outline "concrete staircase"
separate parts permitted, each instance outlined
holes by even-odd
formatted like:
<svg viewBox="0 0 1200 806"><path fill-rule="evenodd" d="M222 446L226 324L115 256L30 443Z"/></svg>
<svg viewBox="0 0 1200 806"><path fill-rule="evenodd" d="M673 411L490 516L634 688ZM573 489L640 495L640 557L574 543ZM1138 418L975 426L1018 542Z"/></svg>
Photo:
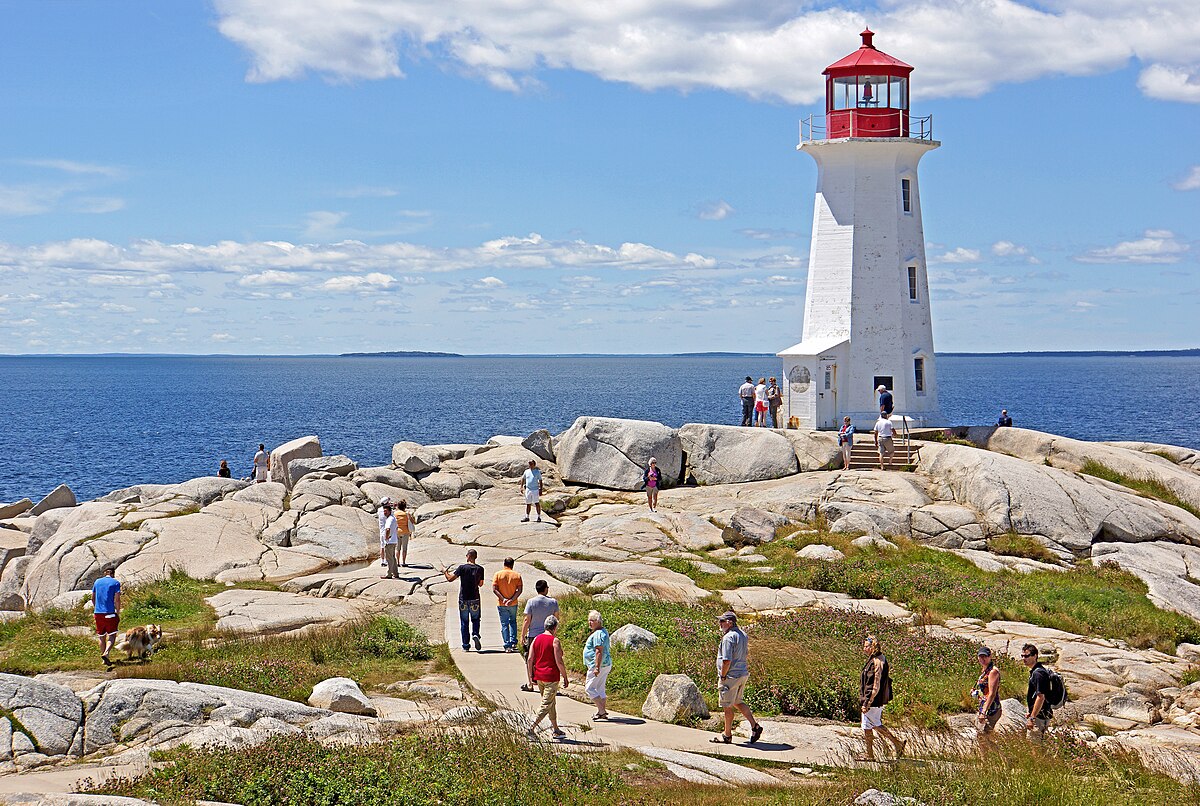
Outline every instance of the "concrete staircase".
<svg viewBox="0 0 1200 806"><path fill-rule="evenodd" d="M855 470L879 469L879 454L870 433L856 435L856 440L852 447L850 469ZM890 469L885 463L885 469L903 470L909 465L916 465L919 461L920 442L911 440L898 432L893 440L894 450Z"/></svg>

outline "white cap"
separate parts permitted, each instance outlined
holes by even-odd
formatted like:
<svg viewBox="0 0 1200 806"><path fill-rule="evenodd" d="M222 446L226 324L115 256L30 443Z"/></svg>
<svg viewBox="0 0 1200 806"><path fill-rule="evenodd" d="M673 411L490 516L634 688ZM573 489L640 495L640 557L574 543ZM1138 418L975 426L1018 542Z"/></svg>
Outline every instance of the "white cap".
<svg viewBox="0 0 1200 806"><path fill-rule="evenodd" d="M877 392L881 392L886 391L886 387L882 384L878 386L876 390Z"/></svg>
<svg viewBox="0 0 1200 806"><path fill-rule="evenodd" d="M380 502L380 506L391 505L392 502L390 497L384 496Z"/></svg>

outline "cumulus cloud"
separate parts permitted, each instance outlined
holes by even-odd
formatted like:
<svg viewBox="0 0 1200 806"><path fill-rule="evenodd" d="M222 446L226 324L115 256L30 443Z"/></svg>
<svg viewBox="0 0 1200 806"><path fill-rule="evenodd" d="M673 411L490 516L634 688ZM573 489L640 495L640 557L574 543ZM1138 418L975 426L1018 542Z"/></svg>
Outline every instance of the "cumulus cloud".
<svg viewBox="0 0 1200 806"><path fill-rule="evenodd" d="M210 339L216 342L226 342L233 341L235 337L228 333L219 332L211 334Z"/></svg>
<svg viewBox="0 0 1200 806"><path fill-rule="evenodd" d="M929 262L935 264L957 264L974 263L979 262L981 255L979 250L959 247L929 259Z"/></svg>
<svg viewBox="0 0 1200 806"><path fill-rule="evenodd" d="M308 281L308 277L304 273L274 270L267 270L262 272L246 275L238 279L238 284L245 287L262 286L281 286L302 284Z"/></svg>
<svg viewBox="0 0 1200 806"><path fill-rule="evenodd" d="M697 212L697 217L702 220L713 221L725 220L734 212L734 208L724 200L717 200L700 206Z"/></svg>
<svg viewBox="0 0 1200 806"><path fill-rule="evenodd" d="M921 3L871 0L846 8L787 0L679 0L669 3L596 3L586 0L490 2L486 0L355 0L216 0L219 32L248 52L250 81L292 80L313 72L333 81L402 78L401 58L441 60L502 90L515 91L538 85L538 71L575 70L648 89L714 89L809 104L823 97L821 69L857 46L856 34L868 22L879 34L876 45L919 66L919 92L924 96L977 96L1004 82L1019 82L1053 74L1086 75L1118 70L1135 58L1145 65L1138 84L1151 97L1200 102L1195 65L1180 59L1200 51L1200 19L1193 0L1146 0L1139 4L1083 0L927 0Z"/></svg>
<svg viewBox="0 0 1200 806"><path fill-rule="evenodd" d="M388 274L374 272L364 275L348 275L332 277L324 281L321 285L322 290L337 292L374 290L379 289L386 289L390 287L396 282L396 278Z"/></svg>
<svg viewBox="0 0 1200 806"><path fill-rule="evenodd" d="M1076 261L1084 263L1107 264L1166 264L1178 262L1189 249L1189 245L1178 240L1170 230L1146 230L1140 239L1120 242L1113 246L1095 249L1074 257Z"/></svg>
<svg viewBox="0 0 1200 806"><path fill-rule="evenodd" d="M29 166L49 169L76 175L93 175L111 178L121 178L124 174L124 170L120 167L63 159L28 159L17 161L21 164Z"/></svg>
<svg viewBox="0 0 1200 806"><path fill-rule="evenodd" d="M1171 185L1175 190L1182 191L1200 190L1200 165L1194 165L1184 177L1178 181Z"/></svg>
<svg viewBox="0 0 1200 806"><path fill-rule="evenodd" d="M492 276L488 276L479 280L476 285L481 288L492 289L504 288L506 285L502 279Z"/></svg>

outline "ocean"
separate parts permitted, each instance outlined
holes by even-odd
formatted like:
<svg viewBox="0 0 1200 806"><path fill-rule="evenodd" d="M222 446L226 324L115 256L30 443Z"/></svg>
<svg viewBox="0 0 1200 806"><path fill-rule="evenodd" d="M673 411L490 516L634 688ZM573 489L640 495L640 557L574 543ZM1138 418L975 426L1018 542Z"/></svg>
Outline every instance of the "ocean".
<svg viewBox="0 0 1200 806"><path fill-rule="evenodd" d="M387 464L395 441L480 443L497 434L524 435L540 427L557 434L582 414L656 420L675 426L688 422L732 423L741 420L737 389L743 377L779 375L779 360L767 356L471 357L381 358L297 357L0 357L0 501L39 497L66 481L82 501L137 482L167 483L215 473L221 459L227 459L236 477L249 476L252 456L259 442L272 446L309 433L320 436L325 454L345 453L365 465ZM965 356L938 356L938 384L943 411L951 424L991 424L1005 407L1018 425L1087 440L1146 440L1200 448L1194 408L1200 370L1199 357Z"/></svg>

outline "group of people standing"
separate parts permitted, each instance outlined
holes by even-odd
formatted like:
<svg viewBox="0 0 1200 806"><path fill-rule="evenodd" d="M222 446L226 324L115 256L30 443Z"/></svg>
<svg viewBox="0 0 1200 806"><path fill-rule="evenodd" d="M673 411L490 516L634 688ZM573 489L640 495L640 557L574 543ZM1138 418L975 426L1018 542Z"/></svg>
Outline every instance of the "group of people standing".
<svg viewBox="0 0 1200 806"><path fill-rule="evenodd" d="M756 385L751 376L746 376L744 382L738 390L742 408L741 426L752 426L780 428L780 410L783 398L781 389L775 377L768 378L760 377Z"/></svg>

